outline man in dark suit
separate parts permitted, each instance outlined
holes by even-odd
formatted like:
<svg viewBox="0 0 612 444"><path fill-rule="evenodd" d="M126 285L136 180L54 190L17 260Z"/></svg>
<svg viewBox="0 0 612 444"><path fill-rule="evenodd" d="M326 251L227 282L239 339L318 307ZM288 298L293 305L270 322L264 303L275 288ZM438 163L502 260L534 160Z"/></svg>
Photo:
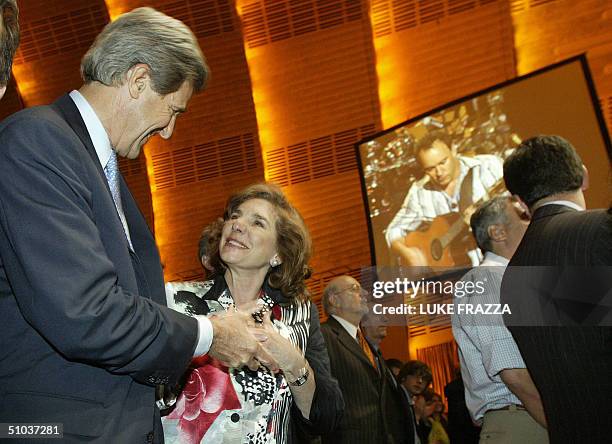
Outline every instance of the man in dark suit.
<svg viewBox="0 0 612 444"><path fill-rule="evenodd" d="M503 277L501 302L510 306L511 314L504 315L504 320L516 341L528 369L541 395L551 443L606 442L610 440L612 377L612 330L610 320L610 304L611 274L608 267L612 264L612 216L604 210L585 211L584 190L588 181L586 171L572 144L558 136L538 136L523 142L504 163L504 180L509 191L520 198L532 214L532 220ZM598 407L593 409L585 408L586 403Z"/></svg>
<svg viewBox="0 0 612 444"><path fill-rule="evenodd" d="M4 96L10 76L13 58L19 43L20 32L18 20L18 7L15 0L0 0L0 99Z"/></svg>
<svg viewBox="0 0 612 444"><path fill-rule="evenodd" d="M177 116L184 111L193 92L203 88L209 72L194 34L181 22L149 8L140 8L121 16L105 27L81 62L84 85L49 106L23 110L0 123L0 341L0 419L6 423L62 423L65 442L138 443L162 441L160 414L155 402L155 385L176 382L195 355L209 354L234 367L243 362L256 367L255 357L274 366L245 327L249 316L188 317L165 307L163 276L154 239L117 168L117 155L135 159L145 141L158 132L163 139L171 137Z"/></svg>
<svg viewBox="0 0 612 444"><path fill-rule="evenodd" d="M345 410L341 423L335 433L323 437L321 442L338 444L343 443L412 443L414 432L406 418L401 400L391 373L387 367L379 351L368 343L359 327L360 320L368 311L364 291L356 280L349 276L341 276L332 280L325 289L323 295L323 307L330 317L321 327L329 354L332 374L338 381L345 400Z"/></svg>

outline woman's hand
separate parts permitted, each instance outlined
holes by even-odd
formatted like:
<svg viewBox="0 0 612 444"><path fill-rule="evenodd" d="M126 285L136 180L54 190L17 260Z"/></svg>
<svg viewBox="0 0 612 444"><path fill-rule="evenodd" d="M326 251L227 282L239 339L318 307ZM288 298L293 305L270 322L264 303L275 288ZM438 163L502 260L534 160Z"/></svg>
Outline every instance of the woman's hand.
<svg viewBox="0 0 612 444"><path fill-rule="evenodd" d="M262 347L267 353L276 363L279 369L282 370L289 380L294 380L298 378L300 372L307 364L306 360L298 348L280 334L273 325L270 316L270 311L264 314L263 323L249 329L252 334L260 343ZM261 364L268 366L265 362Z"/></svg>
<svg viewBox="0 0 612 444"><path fill-rule="evenodd" d="M252 317L249 313L225 312L209 318L213 327L213 340L208 354L229 367L239 367L246 365L252 370L256 370L261 362L273 371L278 370L278 365L270 354L264 350L261 342L244 328L253 322Z"/></svg>
<svg viewBox="0 0 612 444"><path fill-rule="evenodd" d="M253 335L260 343L263 349L275 360L290 386L294 401L304 418L309 419L315 390L316 390L316 376L306 359L298 348L280 334L273 325L268 311L264 316L264 322L258 326L250 328L250 331ZM305 382L303 381L299 386L291 385L291 383L296 381L301 377L305 377ZM303 371L306 367L307 378Z"/></svg>

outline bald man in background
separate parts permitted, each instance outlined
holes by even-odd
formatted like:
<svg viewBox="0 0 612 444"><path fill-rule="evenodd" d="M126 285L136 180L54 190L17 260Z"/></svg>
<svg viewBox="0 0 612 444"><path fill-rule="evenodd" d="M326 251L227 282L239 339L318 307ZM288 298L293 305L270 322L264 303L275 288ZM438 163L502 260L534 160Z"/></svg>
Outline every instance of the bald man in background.
<svg viewBox="0 0 612 444"><path fill-rule="evenodd" d="M19 43L20 33L18 19L18 8L15 0L0 0L0 92L0 99L4 96L10 77L13 58L17 49Z"/></svg>
<svg viewBox="0 0 612 444"><path fill-rule="evenodd" d="M339 427L331 434L322 436L322 444L358 443L363 444L411 444L414 433L409 422L405 420L402 401L396 389L395 381L378 350L367 341L359 325L368 310L366 299L367 294L355 279L347 275L334 278L323 291L323 307L330 318L320 327L328 350L332 374L338 381L345 400L345 412Z"/></svg>

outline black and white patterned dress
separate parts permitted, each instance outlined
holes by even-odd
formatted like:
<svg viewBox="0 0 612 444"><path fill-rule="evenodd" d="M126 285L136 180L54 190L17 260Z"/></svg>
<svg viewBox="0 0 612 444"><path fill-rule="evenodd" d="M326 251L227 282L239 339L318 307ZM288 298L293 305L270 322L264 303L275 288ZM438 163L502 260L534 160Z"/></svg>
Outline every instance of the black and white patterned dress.
<svg viewBox="0 0 612 444"><path fill-rule="evenodd" d="M287 381L281 373L275 375L264 366L253 372L247 368L228 368L206 355L194 365L172 412L162 419L166 443L225 443L276 444L288 442L290 413L293 400ZM234 309L232 297L223 278L219 278L215 281L197 282L178 282L165 284L168 306L189 315L206 315ZM281 335L293 343L304 353L308 344L311 316L311 302L296 302L282 306L263 290L257 303L272 312L271 317L273 325Z"/></svg>

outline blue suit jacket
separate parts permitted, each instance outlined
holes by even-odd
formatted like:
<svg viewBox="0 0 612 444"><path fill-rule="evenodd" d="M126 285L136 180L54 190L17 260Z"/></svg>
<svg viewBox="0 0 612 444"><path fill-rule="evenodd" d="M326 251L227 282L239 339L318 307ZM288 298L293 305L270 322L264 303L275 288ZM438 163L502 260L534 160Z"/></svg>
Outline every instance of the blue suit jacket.
<svg viewBox="0 0 612 444"><path fill-rule="evenodd" d="M153 236L122 179L121 186L123 205L135 252L130 251L102 169L78 109L67 95L52 105L23 110L0 123L0 339L0 417L3 422L62 422L66 440L105 442L152 442L161 439L159 413L155 405L155 385L177 380L189 363L197 341L197 320L166 308L160 259Z"/></svg>

